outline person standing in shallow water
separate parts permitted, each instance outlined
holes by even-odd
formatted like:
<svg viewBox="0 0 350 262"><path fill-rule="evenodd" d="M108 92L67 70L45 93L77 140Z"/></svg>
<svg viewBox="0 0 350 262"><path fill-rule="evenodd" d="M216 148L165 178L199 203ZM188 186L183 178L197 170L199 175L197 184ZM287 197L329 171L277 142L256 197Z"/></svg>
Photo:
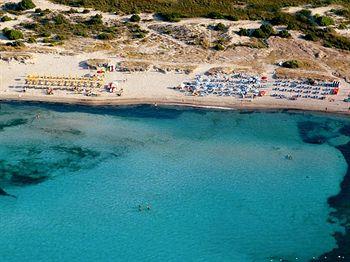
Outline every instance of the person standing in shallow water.
<svg viewBox="0 0 350 262"><path fill-rule="evenodd" d="M150 211L151 209L151 205L150 204L146 204L145 207L146 210ZM144 210L143 206L140 204L138 206L138 211L140 212Z"/></svg>

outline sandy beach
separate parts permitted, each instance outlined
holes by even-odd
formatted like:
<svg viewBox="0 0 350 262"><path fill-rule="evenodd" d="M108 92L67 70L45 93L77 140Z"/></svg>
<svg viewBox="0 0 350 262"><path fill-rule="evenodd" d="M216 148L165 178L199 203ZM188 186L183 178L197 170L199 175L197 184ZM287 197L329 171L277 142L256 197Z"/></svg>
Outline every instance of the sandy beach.
<svg viewBox="0 0 350 262"><path fill-rule="evenodd" d="M80 76L94 72L94 70L85 69L78 65L87 58L107 57L106 55L99 52L87 55L83 54L71 56L65 56L54 54L33 54L33 58L30 63L20 63L16 61L7 62L3 61L0 62L1 74L1 80L0 99L3 101L33 101L63 103L94 105L136 105L140 104L173 105L238 109L291 109L321 111L345 114L350 114L349 103L343 102L350 92L349 85L342 80L341 87L339 94L325 100L301 99L293 101L284 99L277 99L270 96L259 97L254 99L240 99L232 97L218 97L214 96L198 97L185 95L172 89L180 84L184 81L188 81L193 78L195 74L201 74L213 67L217 66L217 64L200 64L195 71L188 75L174 72L162 73L154 71L129 73L117 72L107 72L103 79L105 86L110 82L118 80L123 81L119 84L124 90L123 95L119 97L106 91L103 87L99 89L99 96L95 97L88 97L82 94L76 94L72 92L62 91L58 91L53 95L47 95L45 90L27 89L25 93L21 91L24 84L25 76L29 74ZM110 61L117 63L121 58L108 57ZM267 87L267 94L272 93L272 87ZM267 76L272 79L272 74Z"/></svg>
<svg viewBox="0 0 350 262"><path fill-rule="evenodd" d="M141 104L174 105L239 109L294 109L349 114L350 102L343 102L350 96L350 71L346 69L350 64L350 52L321 47L318 43L308 42L300 38L300 33L291 31L292 36L289 40L272 36L268 41L268 47L260 48L248 47L254 44L249 37L239 36L235 32L241 28L258 28L262 23L258 21L233 21L198 18L184 19L176 24L155 20L151 14L141 14L142 20L139 24L140 28L147 30L148 34L144 39L134 40L124 36L117 40L107 41L84 38L76 38L66 41L64 45L51 46L40 43L29 44L23 48L6 48L1 52L0 67L0 101L32 101L94 105L132 105ZM192 81L196 75L202 75L209 70L219 68L230 68L235 72L242 72L261 77L266 76L270 81L265 89L266 95L252 99L211 95L198 97L173 90L186 81ZM79 77L95 75L98 70L86 68L86 60L103 59L113 66L121 63L136 64L143 64L147 69L140 71L124 72L120 70L105 73L102 86L94 90L95 96L87 96L85 92L72 92L64 90L54 90L53 95L47 95L47 88L38 89L26 88L26 77L33 75L67 77ZM340 83L339 94L328 96L323 100L304 98L294 100L273 98L272 83L278 74L290 80L323 78ZM188 42L194 32L211 41L218 37L226 37L232 47L220 52L194 45ZM100 14L105 23L120 23L127 20L128 16L119 16L94 10L87 14L83 13L73 14L73 17L87 18L93 15ZM21 22L31 22L33 11L25 11L13 20L0 23L1 28L17 28ZM43 10L48 8L53 12L64 12L70 8L44 0L34 0L35 5ZM288 59L300 59L304 66L299 69L283 69L277 64ZM222 22L228 29L224 36L210 29L214 23ZM106 86L114 82L118 82L118 88L123 91L121 97L107 91ZM314 13L323 14L335 6L311 10ZM287 9L286 12L297 12L301 7ZM162 33L164 29L173 31L174 35ZM8 40L1 35L0 43L5 44ZM186 74L183 68L192 68ZM349 34L345 29L344 34Z"/></svg>
<svg viewBox="0 0 350 262"><path fill-rule="evenodd" d="M103 87L99 91L99 96L95 97L88 97L82 94L76 94L72 92L58 91L53 95L47 95L45 90L27 89L25 93L21 90L23 89L25 76L29 74L61 75L80 76L94 72L94 70L85 69L78 65L87 56L83 54L72 56L67 56L47 54L34 54L31 63L20 63L16 61L7 62L1 61L1 80L0 99L3 101L33 101L76 104L93 105L137 105L141 104L162 105L176 105L196 107L205 107L239 109L290 109L320 111L345 114L350 114L349 103L343 102L350 92L349 85L343 81L339 94L323 101L308 99L302 99L294 101L282 99L277 99L270 96L259 97L254 99L240 99L232 97L218 97L214 96L198 97L185 95L172 89L172 87L178 86L184 81L188 81L193 78L195 74L200 74L218 65L202 64L192 73L188 75L174 72L166 73L161 73L153 71L128 73L118 72L107 72L103 80L105 85L116 80L122 80L120 86L124 91L122 96L118 97L114 94L109 93ZM106 55L100 53L88 54L88 57L106 57ZM117 63L120 59L109 57L109 60ZM271 87L268 87L266 93L272 93Z"/></svg>

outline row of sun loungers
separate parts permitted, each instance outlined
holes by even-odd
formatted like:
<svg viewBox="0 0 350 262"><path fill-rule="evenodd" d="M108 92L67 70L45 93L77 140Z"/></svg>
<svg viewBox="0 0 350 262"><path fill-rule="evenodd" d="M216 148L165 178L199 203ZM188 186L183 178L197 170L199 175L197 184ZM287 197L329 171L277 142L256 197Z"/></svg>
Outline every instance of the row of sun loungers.
<svg viewBox="0 0 350 262"><path fill-rule="evenodd" d="M270 95L278 99L286 99L295 100L299 98L317 99L322 100L326 99L326 96L334 94L333 92L334 88L339 88L339 82L314 81L308 81L310 80L301 81L277 80L272 84L273 86L272 91L275 91Z"/></svg>
<svg viewBox="0 0 350 262"><path fill-rule="evenodd" d="M81 88L98 88L102 87L103 83L102 79L97 77L58 77L42 76L38 76L28 75L25 80L25 84L27 88L41 89L45 89L51 87L55 89L68 90L75 90Z"/></svg>

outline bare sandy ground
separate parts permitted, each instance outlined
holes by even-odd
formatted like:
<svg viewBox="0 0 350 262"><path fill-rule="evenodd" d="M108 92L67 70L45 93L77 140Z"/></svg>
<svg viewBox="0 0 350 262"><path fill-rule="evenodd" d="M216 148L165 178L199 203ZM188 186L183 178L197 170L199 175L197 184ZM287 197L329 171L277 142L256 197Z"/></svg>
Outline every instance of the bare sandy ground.
<svg viewBox="0 0 350 262"><path fill-rule="evenodd" d="M124 89L123 95L119 98L114 94L109 93L103 89L98 90L99 97L87 97L81 94L76 94L66 91L58 91L53 95L46 95L44 90L38 90L28 89L25 93L21 92L24 84L24 77L28 74L33 74L57 76L80 76L96 72L80 67L79 64L86 59L87 54L81 54L73 56L67 56L47 54L33 54L34 57L31 63L24 64L14 61L8 62L0 61L1 76L0 89L0 100L37 101L45 102L68 103L94 105L131 105L142 104L175 105L222 108L245 109L293 109L319 111L346 114L350 114L349 108L350 104L342 101L350 92L349 84L342 83L343 87L339 95L330 97L335 101L326 100L300 99L296 101L292 101L284 99L278 99L268 96L263 97L252 100L243 100L231 97L219 97L213 96L201 97L187 96L170 88L180 84L193 78L195 74L204 72L213 66L209 64L201 64L196 71L189 75L172 72L165 74L153 71L132 73L111 72L107 73L104 79L105 84L117 80L126 80L119 85ZM88 55L89 58L96 57L107 56L99 52ZM110 56L109 58L112 64L120 61L120 58ZM272 93L271 86L267 93Z"/></svg>

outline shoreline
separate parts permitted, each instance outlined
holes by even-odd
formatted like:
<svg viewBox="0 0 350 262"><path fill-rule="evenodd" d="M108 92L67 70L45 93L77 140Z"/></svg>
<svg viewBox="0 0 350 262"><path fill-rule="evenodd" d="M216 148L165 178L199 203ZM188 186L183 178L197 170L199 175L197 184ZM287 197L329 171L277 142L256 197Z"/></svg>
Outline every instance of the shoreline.
<svg viewBox="0 0 350 262"><path fill-rule="evenodd" d="M56 97L31 96L1 95L0 98L0 102L31 103L40 103L62 105L70 105L98 107L101 106L139 106L143 105L158 106L171 106L189 108L225 110L250 111L256 110L261 111L275 111L284 110L302 112L310 112L343 116L350 116L350 109L346 111L344 110L340 110L336 107L334 108L330 107L326 110L319 107L305 104L303 105L289 104L284 101L284 103L274 104L259 102L258 103L254 102L234 100L229 102L225 101L215 101L216 99L210 101L207 99L195 99L186 97L182 98L121 98L100 99L96 98L92 98Z"/></svg>

